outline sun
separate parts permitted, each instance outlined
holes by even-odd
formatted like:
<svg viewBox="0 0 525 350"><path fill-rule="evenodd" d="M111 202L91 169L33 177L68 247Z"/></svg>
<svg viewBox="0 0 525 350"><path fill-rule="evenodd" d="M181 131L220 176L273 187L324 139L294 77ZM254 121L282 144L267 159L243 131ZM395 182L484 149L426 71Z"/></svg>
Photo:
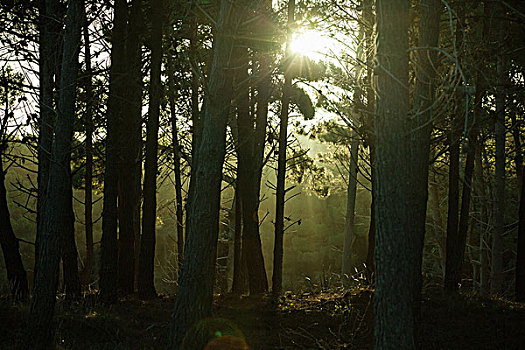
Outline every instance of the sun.
<svg viewBox="0 0 525 350"><path fill-rule="evenodd" d="M294 34L291 41L290 48L292 52L306 56L311 59L315 60L319 60L324 59L326 55L330 54L331 50L329 43L330 40L320 32L313 30L308 30L300 32Z"/></svg>

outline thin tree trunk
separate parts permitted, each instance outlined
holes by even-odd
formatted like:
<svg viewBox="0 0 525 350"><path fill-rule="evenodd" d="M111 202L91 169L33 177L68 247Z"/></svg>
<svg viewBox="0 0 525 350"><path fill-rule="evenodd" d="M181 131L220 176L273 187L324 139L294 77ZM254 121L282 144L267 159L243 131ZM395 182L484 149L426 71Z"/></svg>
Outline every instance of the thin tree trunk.
<svg viewBox="0 0 525 350"><path fill-rule="evenodd" d="M158 137L160 106L163 91L161 84L162 50L163 10L163 0L154 0L151 5L151 20L152 24L151 47L152 52L151 57L150 94L147 127L146 151L144 185L143 189L144 197L142 229L142 236L140 242L139 271L138 278L138 289L140 297L144 299L148 299L156 296L156 292L154 282L154 265L156 234L155 230L156 218L156 184L158 168L157 160L158 154Z"/></svg>
<svg viewBox="0 0 525 350"><path fill-rule="evenodd" d="M126 68L125 57L126 53L125 46L127 15L128 10L126 0L116 0L114 6L114 13L112 37L110 80L110 86L108 102L107 132L106 141L106 155L104 179L104 197L102 219L101 255L100 272L100 297L107 302L116 302L118 283L117 285L118 251L117 231L118 209L117 205L118 191L118 174L121 162L119 154L119 140L120 136L119 127L124 121L123 116L122 105L125 100L125 91L122 81L124 77Z"/></svg>
<svg viewBox="0 0 525 350"><path fill-rule="evenodd" d="M413 168L411 172L413 183L409 191L414 191L414 201L412 209L415 217L412 223L413 230L414 248L415 257L412 265L413 273L412 296L414 305L413 318L416 346L420 346L419 331L421 320L421 293L423 282L422 265L427 213L428 193L428 181L430 150L430 139L434 115L432 106L434 101L434 82L436 75L437 60L435 50L431 49L417 52L417 65L414 93L414 110L418 115L408 120L408 129L410 134L409 138L411 154L410 155ZM442 5L440 0L423 0L420 5L420 15L418 47L437 47L439 39L439 28Z"/></svg>
<svg viewBox="0 0 525 350"><path fill-rule="evenodd" d="M276 193L275 241L274 239L272 290L274 297L278 297L281 293L282 289L283 249L284 229L284 217L286 188L285 187L287 139L288 137L287 131L290 99L290 92L292 84L292 77L288 72L290 68L285 68L285 81L283 87L283 93L281 103L280 124L278 154L278 163ZM295 8L295 0L289 0L288 5L288 30L285 56L285 61L290 61L291 53L290 45L292 38L292 28L294 24Z"/></svg>
<svg viewBox="0 0 525 350"><path fill-rule="evenodd" d="M85 49L86 81L85 85L86 93L86 111L84 119L86 131L85 150L86 155L85 166L85 199L84 216L85 226L86 248L86 257L82 274L82 283L84 287L89 290L93 265L94 246L93 243L93 218L92 214L93 208L92 190L93 182L93 114L94 98L92 82L92 74L90 45L89 30L86 9L84 8L83 20L84 26L84 31L83 33Z"/></svg>
<svg viewBox="0 0 525 350"><path fill-rule="evenodd" d="M525 301L525 201L524 176L523 155L522 145L520 137L520 124L517 122L515 114L511 114L513 125L513 137L516 150L515 162L519 191L520 189L518 220L519 220L518 229L517 252L516 260L515 293L516 301L523 302Z"/></svg>
<svg viewBox="0 0 525 350"><path fill-rule="evenodd" d="M35 246L35 261L37 261L42 227L42 216L46 199L50 165L51 153L53 138L53 129L55 121L55 115L54 90L55 84L54 77L57 72L57 65L59 53L62 20L60 2L56 0L43 0L39 2L40 7L39 28L39 103L40 113L38 143L38 176L37 221L37 230Z"/></svg>
<svg viewBox="0 0 525 350"><path fill-rule="evenodd" d="M258 172L254 150L255 133L254 124L254 116L250 114L250 101L248 81L249 81L248 68L249 60L247 48L236 48L236 57L238 58L237 69L235 76L236 82L237 121L238 131L238 163L237 184L242 206L243 229L242 240L243 249L248 267L248 278L250 294L258 294L268 291L268 285L259 233L258 207L259 201L259 192L256 181Z"/></svg>
<svg viewBox="0 0 525 350"><path fill-rule="evenodd" d="M67 216L63 216L65 221L59 226L59 231L61 238L60 245L62 264L64 287L66 299L70 300L80 298L82 292L81 287L81 283L78 268L78 253L76 245L74 224L75 222L75 217L73 209L73 194L72 183L70 179L71 188L68 189L68 195L69 199L67 202ZM70 154L66 164L70 164L71 160L71 156ZM66 171L68 171L71 179L71 169L67 167Z"/></svg>
<svg viewBox="0 0 525 350"><path fill-rule="evenodd" d="M173 63L173 59L170 55L168 58L168 73L169 95L169 101L171 114L172 132L173 151L174 159L175 192L176 202L176 216L177 238L177 263L178 275L180 274L183 262L184 234L183 219L184 221L183 212L182 179L181 168L181 163L180 146L178 138L177 115L175 101L176 92L175 89L175 81Z"/></svg>
<svg viewBox="0 0 525 350"><path fill-rule="evenodd" d="M475 167L476 191L480 207L479 228L479 233L480 237L479 242L479 256L480 266L479 273L480 293L484 296L488 291L489 273L487 241L489 220L489 212L487 203L488 199L487 200L486 185L484 179L482 158L481 155L481 150L485 146L481 142L475 156Z"/></svg>
<svg viewBox="0 0 525 350"><path fill-rule="evenodd" d="M501 47L493 47L496 54L496 73L497 79L495 89L495 102L496 106L495 117L496 118L494 135L495 139L495 160L494 189L495 193L494 212L494 226L492 238L492 242L491 261L492 265L491 272L491 294L496 295L500 295L504 290L504 269L505 267L503 255L504 251L504 238L505 224L504 220L505 204L505 165L506 161L505 156L505 100L503 87L504 79L504 65L503 58L500 51ZM500 46L504 28L501 22L504 14L503 4L497 3L491 3L492 8L491 28L493 32L492 36L497 44Z"/></svg>
<svg viewBox="0 0 525 350"><path fill-rule="evenodd" d="M468 229L468 223L470 216L470 206L472 187L472 181L474 166L474 161L478 137L477 126L473 126L473 128L470 132L465 166L461 201L460 218L458 227L458 231L454 237L447 237L447 248L445 278L445 288L450 291L457 291L461 280L461 274L464 257L466 241Z"/></svg>
<svg viewBox="0 0 525 350"><path fill-rule="evenodd" d="M226 148L226 127L229 114L232 91L232 75L228 73L233 43L233 22L235 18L235 9L232 1L222 0L220 7L216 35L214 36L212 65L210 71L202 133L202 138L196 151L192 171L187 209L185 255L182 271L179 281L179 287L171 324L170 337L170 348L179 348L182 340L190 326L210 315L212 306L219 223L222 171ZM197 348L197 345L193 346L190 339L187 346Z"/></svg>
<svg viewBox="0 0 525 350"><path fill-rule="evenodd" d="M60 225L69 220L71 195L70 156L73 133L73 124L75 117L76 84L79 65L78 60L80 41L82 6L82 0L70 0L68 4L64 39L60 97L58 107L58 115L52 153L52 158L48 188L48 203L46 203L38 255L37 266L35 277L33 299L31 305L31 311L32 341L35 348L48 348L53 340L53 319L57 285L61 231Z"/></svg>
<svg viewBox="0 0 525 350"><path fill-rule="evenodd" d="M375 141L375 133L374 129L375 115L375 89L373 86L373 74L375 47L374 34L375 16L373 10L373 0L363 0L363 24L365 28L366 62L367 66L366 95L366 110L367 114L366 123L366 138L369 148L369 154L371 182L370 184L371 188L370 222L369 226L367 252L366 260L365 273L368 281L373 284L374 272L374 264L375 242L376 233L375 226Z"/></svg>
<svg viewBox="0 0 525 350"><path fill-rule="evenodd" d="M357 190L357 181L359 150L359 142L358 133L353 129L351 137L349 172L348 176L347 191L347 199L342 260L342 270L341 270L343 286L350 287L350 276L352 273L352 249L355 238L355 229L354 225L355 219L355 205ZM359 25L358 43L360 43L357 49L357 60L362 62L366 61L364 37L366 29L366 10L362 9L367 6L366 1L361 1L361 5L362 11L360 17L362 21ZM368 110L364 108L362 99L364 92L361 86L358 84L354 96L354 108L356 115L360 115L364 110L365 114ZM362 77L364 69L361 65L356 69L355 78L358 83ZM369 116L365 116L364 120Z"/></svg>
<svg viewBox="0 0 525 350"><path fill-rule="evenodd" d="M371 194L370 217L368 236L367 254L365 262L365 272L367 280L372 284L374 283L375 265L374 261L375 251L376 229L376 220L375 199L376 189L375 180L376 176L375 163L375 147L373 143L369 143L370 161L371 167L370 171L371 177Z"/></svg>
<svg viewBox="0 0 525 350"><path fill-rule="evenodd" d="M449 138L449 154L448 195L448 205L447 224L445 274L444 289L455 292L458 288L459 278L459 271L455 270L458 265L457 259L464 254L459 252L462 248L457 246L462 240L459 230L459 198L460 188L459 184L460 170L460 148L462 133L464 106L464 97L458 94L456 101L455 111L451 118L451 124ZM462 42L463 32L460 28L463 28L465 13L464 4L458 2L458 22L456 26L456 46L460 47ZM461 63L461 56L456 59ZM447 260L452 260L452 263Z"/></svg>
<svg viewBox="0 0 525 350"><path fill-rule="evenodd" d="M201 74L198 57L198 50L199 46L198 37L197 9L194 3L192 2L190 10L189 28L190 32L190 45L188 53L191 71L191 111L193 128L192 141L192 156L194 156L195 152L198 147L198 143L201 137L203 125L202 126L199 107L199 88L200 74Z"/></svg>
<svg viewBox="0 0 525 350"><path fill-rule="evenodd" d="M124 123L120 125L120 149L122 162L119 174L119 198L118 217L119 221L118 262L118 283L120 295L126 295L134 292L135 282L135 242L137 234L136 214L140 207L140 178L142 163L142 118L141 114L142 102L142 91L143 87L141 65L141 36L143 25L142 1L138 0L132 0L127 26L126 47L126 64L125 77L123 83L126 94L121 97L125 98L122 105L124 112Z"/></svg>
<svg viewBox="0 0 525 350"><path fill-rule="evenodd" d="M355 236L355 229L354 225L355 217L355 205L357 189L357 184L359 141L357 133L353 130L350 151L350 165L347 190L347 200L346 213L345 228L342 261L342 268L343 282L346 287L349 287L350 276L352 272L352 247Z"/></svg>
<svg viewBox="0 0 525 350"><path fill-rule="evenodd" d="M525 302L525 187L523 181L523 177L522 175L520 185L521 189L519 212L518 239L517 246L516 269L516 274L515 293L516 301L521 302ZM522 174L525 169L524 167L522 170Z"/></svg>
<svg viewBox="0 0 525 350"><path fill-rule="evenodd" d="M241 240L242 228L242 205L237 185L235 189L234 204L234 259L233 270L232 293L237 295L241 295L245 290L245 276L243 273L242 238Z"/></svg>

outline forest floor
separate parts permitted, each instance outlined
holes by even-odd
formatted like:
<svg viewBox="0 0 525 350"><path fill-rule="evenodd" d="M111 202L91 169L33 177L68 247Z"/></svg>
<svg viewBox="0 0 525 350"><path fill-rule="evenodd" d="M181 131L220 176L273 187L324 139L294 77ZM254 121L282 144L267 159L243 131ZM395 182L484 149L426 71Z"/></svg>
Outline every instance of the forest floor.
<svg viewBox="0 0 525 350"><path fill-rule="evenodd" d="M201 323L199 329L215 336L224 335L223 340L229 340L229 345L221 345L216 341L205 349L373 349L372 291L364 289L359 289L342 294L333 293L305 294L296 295L288 293L276 303L269 302L266 298L219 296L215 299L213 317ZM150 301L141 301L134 298L123 300L116 305L106 306L98 303L94 297L88 297L72 305L60 300L57 305L57 349L163 349L174 301L172 297L163 297ZM525 305L497 299L490 299L467 295L452 296L439 293L426 293L423 300L421 329L422 349L525 349ZM0 303L0 349L20 349L20 341L25 335L25 328L28 317L28 305L14 305L4 298ZM243 337L248 346L233 346L232 336ZM193 345L186 348L197 350L198 346Z"/></svg>

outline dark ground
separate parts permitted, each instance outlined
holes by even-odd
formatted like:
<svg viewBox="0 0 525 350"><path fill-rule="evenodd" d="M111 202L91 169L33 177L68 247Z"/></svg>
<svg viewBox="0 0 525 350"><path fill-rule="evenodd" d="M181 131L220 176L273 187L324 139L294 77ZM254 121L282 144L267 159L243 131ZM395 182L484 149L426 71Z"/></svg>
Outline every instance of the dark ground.
<svg viewBox="0 0 525 350"><path fill-rule="evenodd" d="M231 336L243 336L250 349L373 349L373 332L371 291L365 290L355 290L344 295L327 293L294 295L287 294L276 304L272 304L263 298L220 296L216 298L213 318L200 324L199 330L215 336L223 335L222 340L229 340L227 347L215 341L205 349L246 349L246 347L230 345L237 339ZM133 299L122 300L118 305L108 306L100 305L93 296L69 305L60 301L57 306L57 349L163 349L173 302L173 298L162 298L145 302ZM422 309L422 349L525 349L525 304L464 295L450 296L435 293L424 297ZM5 299L0 302L0 349L21 349L21 340L25 335L28 305L14 306ZM188 349L197 350L199 346L189 344Z"/></svg>

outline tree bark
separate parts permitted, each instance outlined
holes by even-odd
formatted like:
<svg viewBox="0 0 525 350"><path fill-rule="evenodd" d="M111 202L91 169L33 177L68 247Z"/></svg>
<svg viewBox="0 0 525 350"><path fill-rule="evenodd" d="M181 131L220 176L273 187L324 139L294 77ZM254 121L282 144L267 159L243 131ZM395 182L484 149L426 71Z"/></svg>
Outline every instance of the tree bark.
<svg viewBox="0 0 525 350"><path fill-rule="evenodd" d="M86 79L85 85L86 93L86 110L84 120L86 130L85 151L86 155L85 166L85 199L84 216L85 226L86 248L86 256L82 273L82 283L85 289L89 289L93 265L94 246L93 237L93 216L92 218L93 206L92 190L93 184L93 115L94 98L92 82L93 71L91 65L91 57L89 31L89 24L87 18L87 12L84 6L83 20L84 26L83 38L84 38L85 51Z"/></svg>
<svg viewBox="0 0 525 350"><path fill-rule="evenodd" d="M374 129L375 117L375 89L373 86L373 75L375 44L374 39L375 35L374 31L375 19L373 8L374 0L363 0L363 24L365 27L365 36L367 72L366 87L366 109L367 117L365 120L366 132L365 136L369 147L369 154L371 182L371 191L370 220L368 236L367 255L366 259L365 274L369 282L373 284L374 272L375 237L376 237L375 228L375 159L375 133Z"/></svg>
<svg viewBox="0 0 525 350"><path fill-rule="evenodd" d="M242 231L242 205L239 193L238 192L238 188L237 185L235 189L234 204L234 259L233 270L232 293L237 295L241 295L245 290L245 277L243 269L243 265L242 238L241 239Z"/></svg>
<svg viewBox="0 0 525 350"><path fill-rule="evenodd" d="M415 260L412 266L414 282L412 287L414 308L414 329L417 343L419 347L418 333L421 322L421 291L423 283L422 266L424 243L426 227L426 215L428 199L428 181L430 150L430 139L433 121L434 82L436 75L437 60L435 49L416 52L418 65L416 76L414 94L414 110L416 115L409 119L409 125L412 156L414 183L415 199L417 203L413 208L415 216L414 226ZM430 48L438 47L440 18L442 5L440 0L423 0L420 5L420 16L418 46Z"/></svg>
<svg viewBox="0 0 525 350"><path fill-rule="evenodd" d="M178 136L177 119L177 115L175 101L176 92L175 89L175 81L173 63L173 58L168 56L168 73L169 95L169 100L171 115L173 151L174 159L175 194L177 238L177 263L178 275L180 274L183 262L184 238L184 229L183 225L184 221L183 205L182 186L181 161L180 146Z"/></svg>
<svg viewBox="0 0 525 350"><path fill-rule="evenodd" d="M268 285L259 233L258 207L259 203L259 190L257 184L258 167L255 156L255 140L254 117L250 112L249 80L248 69L249 60L247 49L238 47L235 52L238 59L236 66L237 70L235 75L236 83L236 92L235 96L237 111L238 141L238 167L237 180L238 192L242 205L242 244L248 267L248 278L250 294L258 294L268 291Z"/></svg>
<svg viewBox="0 0 525 350"><path fill-rule="evenodd" d="M458 290L459 276L459 271L456 270L458 264L457 260L464 255L459 251L465 249L458 246L462 240L462 234L459 230L459 198L460 188L459 184L460 172L460 147L462 135L462 129L464 122L464 96L457 92L456 101L455 112L451 119L451 124L449 136L449 150L448 203L447 225L446 246L445 277L444 285L445 290L454 291ZM458 21L456 28L455 38L457 47L461 47L463 31L459 29L464 27L465 10L463 3L458 3ZM457 57L458 62L462 61L461 57Z"/></svg>
<svg viewBox="0 0 525 350"><path fill-rule="evenodd" d="M219 223L222 171L226 148L226 127L229 114L232 91L232 75L228 72L233 44L233 23L235 16L234 2L225 0L221 2L216 33L213 44L213 59L209 77L201 141L195 153L187 207L186 236L183 267L179 282L179 287L171 324L170 337L170 348L179 348L183 337L191 326L201 319L210 315L212 305Z"/></svg>
<svg viewBox="0 0 525 350"><path fill-rule="evenodd" d="M479 273L480 293L483 295L487 294L489 283L489 267L488 260L489 253L487 248L488 246L488 239L489 211L487 202L489 201L486 191L486 184L484 180L483 161L482 163L481 150L485 147L481 142L475 156L475 166L474 168L476 184L476 195L479 199L478 200L480 208L479 225L479 236L480 234L479 243L479 256L480 266Z"/></svg>
<svg viewBox="0 0 525 350"><path fill-rule="evenodd" d="M347 191L347 199L346 214L345 227L343 251L342 264L343 283L347 287L349 286L350 276L352 273L352 248L355 237L355 229L354 225L355 219L355 205L357 190L357 184L359 141L357 133L353 130L350 151L350 161L348 182Z"/></svg>
<svg viewBox="0 0 525 350"><path fill-rule="evenodd" d="M108 101L108 108L104 184L104 197L102 219L101 255L100 272L100 280L99 285L101 299L107 302L116 302L118 283L117 285L118 251L117 230L118 210L117 206L118 190L118 175L121 162L119 154L119 126L124 122L122 106L125 100L125 90L122 82L124 78L126 67L125 59L126 55L125 38L126 38L127 8L126 0L116 0L114 6L114 15L111 41L112 45L111 52L110 87Z"/></svg>
<svg viewBox="0 0 525 350"><path fill-rule="evenodd" d="M51 153L53 138L53 129L55 121L55 109L54 92L55 82L54 77L59 69L57 65L58 63L59 50L62 32L62 7L59 1L55 0L43 0L39 2L39 78L39 103L40 113L38 143L38 170L37 225L37 230L35 246L35 261L37 261L40 241L40 233L42 229L42 216L46 199L50 165Z"/></svg>
<svg viewBox="0 0 525 350"><path fill-rule="evenodd" d="M466 241L468 229L468 224L470 216L470 206L472 186L472 181L474 166L474 161L477 145L477 141L478 135L477 126L473 126L473 128L470 132L465 166L463 183L459 225L455 237L447 237L447 248L445 278L445 288L450 291L457 291L461 280L461 274L464 257Z"/></svg>
<svg viewBox="0 0 525 350"><path fill-rule="evenodd" d="M67 300L72 300L80 298L82 292L81 288L81 284L78 267L78 253L76 245L74 224L75 222L75 217L73 209L73 192L71 180L70 181L71 186L68 190L67 213L62 224L58 227L61 238L60 243L60 250L62 262L62 266L64 286L65 295ZM71 160L71 156L70 154L66 164L70 164ZM71 168L67 168L67 170L71 179Z"/></svg>
<svg viewBox="0 0 525 350"><path fill-rule="evenodd" d="M163 0L156 0L151 2L151 20L152 24L151 47L151 73L150 78L149 105L147 129L145 171L143 192L144 196L142 230L142 236L140 242L139 271L138 278L138 289L140 297L144 299L152 298L156 296L156 292L154 282L154 264L156 235L155 231L156 219L156 184L158 168L157 160L158 154L158 137L160 106L160 102L163 92L161 82L162 50L163 10Z"/></svg>
<svg viewBox="0 0 525 350"><path fill-rule="evenodd" d="M285 186L286 168L287 132L290 98L292 83L292 78L289 72L289 68L285 66L285 78L281 103L280 124L278 154L278 163L276 193L276 204L275 231L272 284L272 292L275 298L281 294L282 288L283 250L284 229L284 220L285 200L286 190ZM295 20L295 0L289 0L288 5L288 28L286 49L285 56L285 62L290 62L291 54L290 44L292 39L292 30Z"/></svg>
<svg viewBox="0 0 525 350"><path fill-rule="evenodd" d="M123 100L121 106L123 110L123 123L119 125L121 137L119 141L121 162L119 175L118 206L119 233L118 250L118 282L119 292L124 296L134 292L135 284L135 248L137 232L137 212L139 212L141 195L140 186L140 179L142 163L142 118L141 114L142 102L142 90L143 86L141 64L141 38L143 27L143 19L142 2L138 0L132 0L129 12L125 42L126 48L125 67L123 83Z"/></svg>
<svg viewBox="0 0 525 350"><path fill-rule="evenodd" d="M504 64L500 46L502 41L504 33L503 21L504 13L503 5L499 3L491 3L491 26L492 38L498 47L493 47L496 58L496 74L495 97L496 110L495 113L495 129L494 133L495 141L495 163L494 186L495 199L494 206L494 225L492 238L491 265L491 294L496 295L500 295L504 290L504 270L505 266L503 257L504 251L504 239L505 223L504 219L505 205L505 165L506 161L505 152L505 117L504 74Z"/></svg>
<svg viewBox="0 0 525 350"><path fill-rule="evenodd" d="M188 53L188 57L190 62L191 74L191 111L193 128L192 139L192 156L193 156L198 147L198 143L202 133L201 113L199 107L199 85L201 72L198 57L198 47L199 49L198 33L197 8L192 1L190 12L191 11L189 22L190 38L190 45Z"/></svg>
<svg viewBox="0 0 525 350"><path fill-rule="evenodd" d="M521 302L525 302L525 188L524 183L523 176L521 178L521 191L519 209L518 241L517 244L516 270L516 274L515 293L516 301ZM522 169L522 174L525 169Z"/></svg>
<svg viewBox="0 0 525 350"><path fill-rule="evenodd" d="M82 4L82 0L72 0L68 2L63 51L63 62L61 70L61 87L58 108L58 112L52 154L52 159L49 176L48 191L41 234L41 243L38 247L38 257L34 285L33 299L31 305L31 323L33 332L32 337L33 345L37 348L48 348L53 342L53 320L58 274L58 268L60 253L61 225L69 220L71 195L70 156L73 133L73 124L75 117L76 83L79 65L78 60L80 41Z"/></svg>
<svg viewBox="0 0 525 350"><path fill-rule="evenodd" d="M377 51L376 58L377 90L375 132L376 130L376 202L375 297L374 301L375 323L375 349L415 349L421 287L421 267L422 245L424 235L428 186L428 167L430 136L431 127L429 109L420 107L430 105L430 101L422 98L432 90L414 94L416 116L409 115L408 42L409 14L410 2L405 0L378 0L376 4L377 12ZM429 35L424 40L430 41L436 33L429 27L419 33ZM422 25L429 25L427 21L421 20ZM430 10L434 7L429 6L426 10ZM434 11L433 16L438 17Z"/></svg>

